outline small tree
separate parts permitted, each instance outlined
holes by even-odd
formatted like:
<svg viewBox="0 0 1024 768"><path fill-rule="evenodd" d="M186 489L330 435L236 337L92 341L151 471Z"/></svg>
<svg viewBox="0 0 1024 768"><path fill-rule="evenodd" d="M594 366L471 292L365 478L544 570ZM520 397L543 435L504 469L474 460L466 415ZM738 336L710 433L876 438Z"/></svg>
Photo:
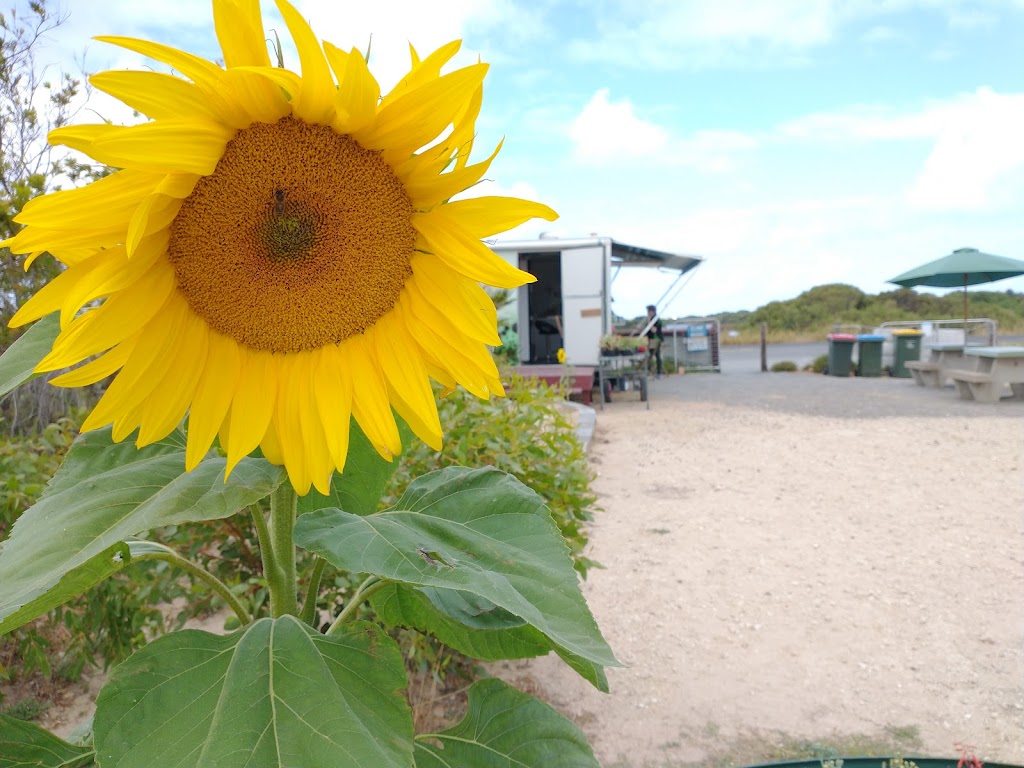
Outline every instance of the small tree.
<svg viewBox="0 0 1024 768"><path fill-rule="evenodd" d="M65 125L82 106L80 80L65 72L52 73L38 63L38 51L46 36L66 20L66 16L54 15L46 6L45 0L30 0L27 11L15 9L0 14L0 239L10 238L20 228L13 220L30 199L66 183L106 175L107 169L78 162L64 152L56 152L46 141L49 130ZM60 264L49 255L43 255L28 272L24 270L22 260L3 247L0 251L0 350L6 349L21 332L8 327L8 322L18 307L60 272ZM3 407L6 431L38 430L67 411L68 402L63 392L47 386L41 379L28 385L6 401Z"/></svg>

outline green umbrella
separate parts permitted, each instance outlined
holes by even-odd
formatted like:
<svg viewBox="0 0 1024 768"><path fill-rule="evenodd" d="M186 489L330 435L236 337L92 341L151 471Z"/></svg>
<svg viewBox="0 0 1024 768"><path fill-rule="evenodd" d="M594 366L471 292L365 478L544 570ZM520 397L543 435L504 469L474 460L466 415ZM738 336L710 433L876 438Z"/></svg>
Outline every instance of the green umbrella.
<svg viewBox="0 0 1024 768"><path fill-rule="evenodd" d="M888 281L906 287L922 285L938 287L964 287L963 299L965 330L968 317L967 286L992 282L1016 276L1024 275L1024 261L1017 260L981 252L973 248L961 248L946 256L928 263L904 273Z"/></svg>

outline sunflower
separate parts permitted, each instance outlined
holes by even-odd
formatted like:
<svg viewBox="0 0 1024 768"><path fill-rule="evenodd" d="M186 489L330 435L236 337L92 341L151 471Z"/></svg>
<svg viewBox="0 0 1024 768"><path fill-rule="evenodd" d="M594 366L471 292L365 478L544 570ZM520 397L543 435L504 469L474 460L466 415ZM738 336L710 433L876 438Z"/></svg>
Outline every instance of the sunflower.
<svg viewBox="0 0 1024 768"><path fill-rule="evenodd" d="M459 385L480 398L504 394L488 345L499 345L494 305L480 283L510 289L534 280L493 253L481 240L537 217L553 220L554 211L538 203L506 197L451 198L479 182L498 150L482 162L469 163L487 64L479 63L441 74L461 45L458 40L421 59L413 48L411 70L383 98L362 54L319 42L308 24L286 0L275 0L298 50L301 75L270 63L258 0L213 0L213 11L224 67L164 45L119 36L97 38L166 64L183 77L152 71L103 72L90 78L93 85L150 118L143 125L77 125L51 131L48 139L122 170L82 188L53 193L31 201L16 219L25 228L3 244L20 254L52 253L67 269L23 306L10 323L17 327L59 310L62 330L37 372L76 367L52 380L59 386L83 386L117 374L82 429L112 425L115 441L136 433L139 447L162 439L188 417L186 469L195 468L219 435L229 471L258 446L269 460L285 467L296 492L329 491L330 476L345 467L351 418L386 459L402 450L394 412L429 446L440 450L442 438L431 379L450 390Z"/></svg>

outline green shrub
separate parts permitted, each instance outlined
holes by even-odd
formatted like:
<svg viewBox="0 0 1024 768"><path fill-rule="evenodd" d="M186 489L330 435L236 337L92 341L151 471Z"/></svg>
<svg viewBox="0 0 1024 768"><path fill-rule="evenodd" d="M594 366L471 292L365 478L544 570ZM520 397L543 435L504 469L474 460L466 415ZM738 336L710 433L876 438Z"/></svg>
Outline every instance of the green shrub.
<svg viewBox="0 0 1024 768"><path fill-rule="evenodd" d="M793 361L780 361L773 364L770 368L771 372L794 372L798 370L798 366Z"/></svg>
<svg viewBox="0 0 1024 768"><path fill-rule="evenodd" d="M822 374L826 371L828 362L828 354L822 354L816 358L813 362L806 366L805 366L804 370L810 371L816 373Z"/></svg>

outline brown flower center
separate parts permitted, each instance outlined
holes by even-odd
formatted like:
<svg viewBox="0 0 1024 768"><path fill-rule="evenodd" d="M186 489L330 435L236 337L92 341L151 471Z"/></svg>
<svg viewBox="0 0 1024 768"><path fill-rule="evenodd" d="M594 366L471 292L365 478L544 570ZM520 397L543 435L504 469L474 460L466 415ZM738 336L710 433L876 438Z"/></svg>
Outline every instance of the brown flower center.
<svg viewBox="0 0 1024 768"><path fill-rule="evenodd" d="M411 271L410 261L415 241L411 203L401 182L377 152L366 150L349 137L337 134L332 129L286 117L274 124L256 123L241 131L229 142L213 173L200 180L171 225L169 256L176 272L179 289L193 309L214 329L253 349L287 353L313 349L362 333L392 309Z"/></svg>

